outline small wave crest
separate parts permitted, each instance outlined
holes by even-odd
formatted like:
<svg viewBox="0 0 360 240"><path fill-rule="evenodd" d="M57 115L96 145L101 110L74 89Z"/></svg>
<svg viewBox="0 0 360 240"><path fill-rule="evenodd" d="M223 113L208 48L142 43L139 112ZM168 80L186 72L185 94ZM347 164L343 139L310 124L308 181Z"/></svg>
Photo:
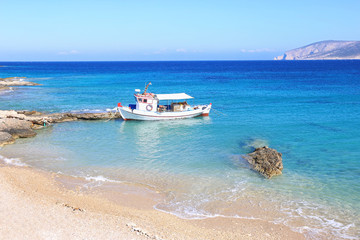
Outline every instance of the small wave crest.
<svg viewBox="0 0 360 240"><path fill-rule="evenodd" d="M85 180L93 182L95 181L96 182L110 182L119 183L122 181L118 181L107 178L101 175L97 176L89 176L85 177L84 176Z"/></svg>
<svg viewBox="0 0 360 240"><path fill-rule="evenodd" d="M172 191L168 192L166 202L156 204L154 207L157 210L170 213L184 219L200 219L220 217L243 218L252 218L252 216L240 216L235 213L230 215L223 213L221 209L225 209L229 207L229 203L233 203L241 196L241 192L245 190L246 181L235 182L233 186L226 188L222 188L222 187L214 189L210 186L203 188L194 189L194 191L190 193L178 193Z"/></svg>
<svg viewBox="0 0 360 240"><path fill-rule="evenodd" d="M106 183L122 183L121 181L113 180L105 177L101 175L95 176L89 176L89 175L85 177L82 177L88 182L84 184L83 187L87 189L101 186Z"/></svg>
<svg viewBox="0 0 360 240"><path fill-rule="evenodd" d="M154 209L171 214L183 219L201 219L221 217L228 218L253 219L265 219L270 222L277 224L284 224L294 231L302 233L309 239L317 239L322 238L327 239L331 238L342 239L357 239L356 237L359 233L357 227L358 221L355 216L348 213L341 213L335 209L320 204L295 200L290 200L285 202L269 201L261 197L262 193L257 197L252 196L253 194L243 183L222 191L202 193L193 193L189 194L174 192L169 192L166 201L155 205Z"/></svg>
<svg viewBox="0 0 360 240"><path fill-rule="evenodd" d="M0 155L0 160L2 161L6 164L16 166L28 166L28 165L22 162L21 161L20 159L16 158L7 158L5 157Z"/></svg>
<svg viewBox="0 0 360 240"><path fill-rule="evenodd" d="M281 223L291 228L295 231L305 234L309 239L318 239L319 236L326 237L334 237L334 236L338 239L359 239L354 236L360 233L358 231L356 234L355 226L356 216L351 222L347 213L345 217L335 213L334 214L334 210L324 206L320 204L314 204L304 201L297 202L291 201L289 202L283 202L281 209L281 211L287 215L287 217L280 218L273 221L275 223ZM291 222L301 220L307 223L300 226L296 226Z"/></svg>

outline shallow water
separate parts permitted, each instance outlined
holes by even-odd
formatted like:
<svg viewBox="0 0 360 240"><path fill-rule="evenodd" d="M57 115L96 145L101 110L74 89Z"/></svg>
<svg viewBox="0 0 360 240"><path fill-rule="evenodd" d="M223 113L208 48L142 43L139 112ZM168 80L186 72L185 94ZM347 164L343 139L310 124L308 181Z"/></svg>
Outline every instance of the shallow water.
<svg viewBox="0 0 360 240"><path fill-rule="evenodd" d="M43 169L96 179L138 183L157 189L167 195L166 201L154 206L160 210L170 212L184 218L199 218L217 216L260 218L276 222L282 222L305 234L309 237L355 238L360 235L360 163L360 124L360 61L307 61L301 62L241 61L237 62L100 62L78 63L0 63L8 67L0 68L2 77L26 76L43 85L38 87L22 87L1 95L0 109L27 109L52 112L81 111L101 111L115 106L117 102L132 103L133 89L143 87L145 81L152 81L151 91L156 93L185 92L196 97L195 103L213 103L214 110L209 117L172 121L148 122L126 122L119 120L91 122L75 122L58 124L38 131L38 137L30 139L19 139L16 144L0 148L0 154L8 159L17 158L16 164L20 162ZM267 181L251 170L240 157L263 143L283 153L284 174Z"/></svg>

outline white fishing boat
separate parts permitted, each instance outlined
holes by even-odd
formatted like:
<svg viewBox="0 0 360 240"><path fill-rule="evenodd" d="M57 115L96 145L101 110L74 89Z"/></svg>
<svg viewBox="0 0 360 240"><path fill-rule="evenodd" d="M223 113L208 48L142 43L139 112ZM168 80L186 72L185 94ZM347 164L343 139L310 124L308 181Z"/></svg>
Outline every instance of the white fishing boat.
<svg viewBox="0 0 360 240"><path fill-rule="evenodd" d="M212 105L211 103L207 105L188 105L187 100L194 98L184 93L162 94L147 93L147 89L151 83L149 83L145 88L144 92L140 93L140 89L136 89L134 96L137 104L131 104L127 107L121 105L121 103L118 103L117 109L121 115L124 120L166 120L188 118L196 117L201 116L208 116L211 109Z"/></svg>

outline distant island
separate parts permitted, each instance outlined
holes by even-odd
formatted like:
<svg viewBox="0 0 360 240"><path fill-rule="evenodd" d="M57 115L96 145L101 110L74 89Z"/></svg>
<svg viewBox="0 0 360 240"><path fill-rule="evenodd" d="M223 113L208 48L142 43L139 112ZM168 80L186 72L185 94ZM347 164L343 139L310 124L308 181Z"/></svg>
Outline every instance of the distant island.
<svg viewBox="0 0 360 240"><path fill-rule="evenodd" d="M282 55L274 58L274 60L339 60L360 59L360 41L338 41L330 40L328 41L324 41L313 43L309 45L291 50L287 51Z"/></svg>

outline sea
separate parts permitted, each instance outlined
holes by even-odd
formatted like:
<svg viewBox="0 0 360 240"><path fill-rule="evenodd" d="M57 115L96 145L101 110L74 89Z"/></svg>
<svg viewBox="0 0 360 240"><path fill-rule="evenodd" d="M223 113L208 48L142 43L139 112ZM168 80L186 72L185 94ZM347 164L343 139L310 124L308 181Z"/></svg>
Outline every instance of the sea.
<svg viewBox="0 0 360 240"><path fill-rule="evenodd" d="M194 97L190 104L212 104L213 108L209 116L190 119L158 121L136 121L110 120L69 122L52 125L39 130L34 138L18 139L14 145L8 145L0 148L0 160L9 164L30 166L40 169L84 178L89 181L104 182L135 183L162 193L166 197L153 208L188 219L200 219L220 216L230 218L261 219L275 223L281 223L303 234L309 239L359 239L360 233L360 60L335 61L182 61L136 62L0 62L0 77L25 77L41 86L17 87L0 93L0 110L35 110L49 113L62 112L102 112L116 107L119 102L123 105L134 104L134 89L144 89L146 83L152 81L148 91L155 93L186 93ZM282 175L267 179L251 169L242 156L264 145L271 147L282 153L284 169Z"/></svg>

